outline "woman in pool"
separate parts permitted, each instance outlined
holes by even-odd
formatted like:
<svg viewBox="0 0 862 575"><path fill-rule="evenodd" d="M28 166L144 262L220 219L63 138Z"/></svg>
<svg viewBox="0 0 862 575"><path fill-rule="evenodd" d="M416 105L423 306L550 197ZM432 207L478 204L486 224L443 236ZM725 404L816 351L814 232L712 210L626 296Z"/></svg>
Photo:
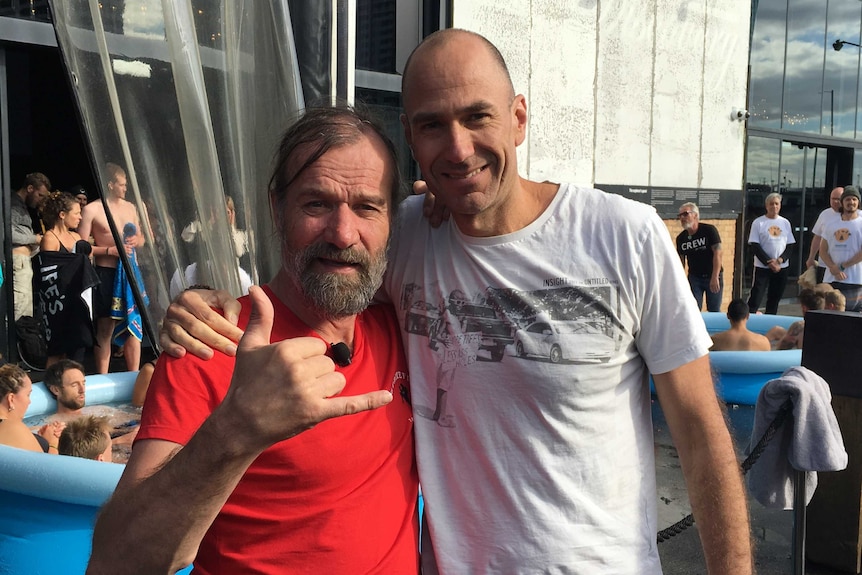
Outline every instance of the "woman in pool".
<svg viewBox="0 0 862 575"><path fill-rule="evenodd" d="M0 367L0 444L32 451L43 452L43 448L35 436L23 421L24 415L30 404L30 397L32 389L32 383L28 375L18 366L10 364ZM57 439L54 434L54 426L46 425L40 431L48 442L52 453L57 453Z"/></svg>

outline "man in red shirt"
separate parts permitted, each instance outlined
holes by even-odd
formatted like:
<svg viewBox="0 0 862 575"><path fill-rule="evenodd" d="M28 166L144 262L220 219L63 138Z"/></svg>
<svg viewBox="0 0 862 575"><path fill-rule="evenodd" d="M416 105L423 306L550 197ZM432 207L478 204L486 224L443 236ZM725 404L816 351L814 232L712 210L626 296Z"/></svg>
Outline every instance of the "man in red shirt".
<svg viewBox="0 0 862 575"><path fill-rule="evenodd" d="M137 442L116 491L97 521L89 574L173 572L193 561L195 573L418 573L418 482L413 450L413 424L407 389L409 378L394 312L387 306L367 307L381 283L399 178L393 146L376 126L353 110L330 108L308 111L283 137L269 195L282 247L282 267L267 287L253 287L242 303L239 325L246 330L235 359L221 353L206 362L192 356L160 359L148 391Z"/></svg>

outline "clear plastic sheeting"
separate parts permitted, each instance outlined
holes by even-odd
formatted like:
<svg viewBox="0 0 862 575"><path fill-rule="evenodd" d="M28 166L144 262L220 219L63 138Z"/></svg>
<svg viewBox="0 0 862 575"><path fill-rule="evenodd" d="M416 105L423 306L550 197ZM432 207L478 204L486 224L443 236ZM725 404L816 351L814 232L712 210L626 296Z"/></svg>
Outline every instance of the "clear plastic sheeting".
<svg viewBox="0 0 862 575"><path fill-rule="evenodd" d="M58 41L74 90L104 196L107 183L104 165L112 161L125 169L128 181L126 199L136 205L146 243L136 251L149 304L144 312L150 326L157 327L173 294L193 284L207 284L241 295L250 284L268 280L279 267L279 247L272 228L267 193L272 159L280 134L304 105L287 0L253 1L126 0L123 4L64 0L51 3Z"/></svg>

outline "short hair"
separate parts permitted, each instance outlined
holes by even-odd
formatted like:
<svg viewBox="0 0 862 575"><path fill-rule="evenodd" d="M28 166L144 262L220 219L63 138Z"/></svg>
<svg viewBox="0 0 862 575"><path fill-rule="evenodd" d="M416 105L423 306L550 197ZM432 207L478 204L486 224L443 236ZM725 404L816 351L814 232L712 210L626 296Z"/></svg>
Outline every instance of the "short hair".
<svg viewBox="0 0 862 575"><path fill-rule="evenodd" d="M0 367L0 398L10 393L14 394L19 392L23 387L28 376L24 370L15 364L7 364Z"/></svg>
<svg viewBox="0 0 862 575"><path fill-rule="evenodd" d="M74 419L67 423L60 436L58 443L58 454L91 459L95 459L106 450L111 441L105 417L98 417L91 415L85 415Z"/></svg>
<svg viewBox="0 0 862 575"><path fill-rule="evenodd" d="M64 373L71 369L77 369L84 373L84 366L78 362L70 359L61 359L47 368L43 377L43 381L46 387L51 394L57 396L50 390L51 386L62 387L62 378Z"/></svg>
<svg viewBox="0 0 862 575"><path fill-rule="evenodd" d="M733 322L738 322L745 319L749 316L749 310L748 305L742 298L733 299L728 306L727 313L728 319Z"/></svg>
<svg viewBox="0 0 862 575"><path fill-rule="evenodd" d="M691 211L696 215L699 217L699 210L698 205L692 202L688 202L681 205L680 208L685 208Z"/></svg>
<svg viewBox="0 0 862 575"><path fill-rule="evenodd" d="M72 195L66 192L56 191L50 193L40 206L39 211L43 221L47 228L51 228L55 225L61 212L69 212L75 205L79 205L78 200Z"/></svg>
<svg viewBox="0 0 862 575"><path fill-rule="evenodd" d="M50 181L45 174L38 172L34 172L26 175L21 189L25 189L29 186L32 186L37 189L44 185L49 191L52 187Z"/></svg>
<svg viewBox="0 0 862 575"><path fill-rule="evenodd" d="M116 180L120 176L126 176L125 170L117 164L111 162L107 162L105 168L107 178L107 182L111 182Z"/></svg>
<svg viewBox="0 0 862 575"><path fill-rule="evenodd" d="M819 292L813 289L805 288L800 291L798 297L799 304L810 310L821 310L825 308L826 302L823 292Z"/></svg>
<svg viewBox="0 0 862 575"><path fill-rule="evenodd" d="M845 311L846 307L846 297L842 292L836 289L831 292L826 293L824 297L825 304L832 309L839 311Z"/></svg>
<svg viewBox="0 0 862 575"><path fill-rule="evenodd" d="M771 199L776 198L781 202L782 200L782 196L780 193L776 192L772 192L765 197L764 204L770 203Z"/></svg>
<svg viewBox="0 0 862 575"><path fill-rule="evenodd" d="M452 38L461 35L470 36L480 41L488 51L504 76L513 98L515 94L514 87L508 67L500 51L493 43L483 36L475 32L463 29L451 28L436 31L425 38L412 52L406 61L402 75L402 102L406 100L409 82L408 81L409 71L415 55L424 49L443 46Z"/></svg>
<svg viewBox="0 0 862 575"><path fill-rule="evenodd" d="M330 150L357 143L362 138L377 138L382 142L387 153L385 158L391 171L390 188L391 213L394 214L400 200L401 178L395 146L380 126L364 108L342 105L306 108L304 112L284 133L275 156L273 172L269 184L269 190L276 212L274 216L277 231L281 233L284 229L284 204L289 186L308 168Z"/></svg>
<svg viewBox="0 0 862 575"><path fill-rule="evenodd" d="M815 285L813 289L817 292L824 294L824 295L833 291L836 291L834 287L828 283L822 282Z"/></svg>

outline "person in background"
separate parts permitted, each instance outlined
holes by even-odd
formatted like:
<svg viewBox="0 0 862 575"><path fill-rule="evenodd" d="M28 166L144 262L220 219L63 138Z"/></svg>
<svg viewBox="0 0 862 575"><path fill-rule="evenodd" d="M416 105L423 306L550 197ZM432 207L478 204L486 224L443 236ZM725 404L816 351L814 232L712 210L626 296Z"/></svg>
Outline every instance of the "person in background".
<svg viewBox="0 0 862 575"><path fill-rule="evenodd" d="M145 362L141 367L136 378L133 390L131 404L137 407L142 407L145 402L146 396L156 365L158 358Z"/></svg>
<svg viewBox="0 0 862 575"><path fill-rule="evenodd" d="M80 185L76 185L69 189L69 193L78 201L80 205L82 210L87 205L88 201L88 196L86 190Z"/></svg>
<svg viewBox="0 0 862 575"><path fill-rule="evenodd" d="M59 439L59 454L112 463L112 443L106 419L90 415L77 418L69 422L65 427Z"/></svg>
<svg viewBox="0 0 862 575"><path fill-rule="evenodd" d="M42 229L34 230L32 218L28 209L37 209L47 196L51 187L50 181L43 173L29 173L25 178L24 185L12 194L10 215L11 225L12 260L12 272L14 319L16 321L23 316L34 316L33 284L33 270L31 258L37 251L42 238Z"/></svg>
<svg viewBox="0 0 862 575"><path fill-rule="evenodd" d="M825 294L825 307L824 309L836 311L846 311L846 299L843 293L838 290L834 290Z"/></svg>
<svg viewBox="0 0 862 575"><path fill-rule="evenodd" d="M750 315L747 304L743 299L735 299L728 304L727 315L731 325L728 330L712 335L713 346L709 350L714 351L771 351L770 340L764 335L753 332L747 328L747 322Z"/></svg>
<svg viewBox="0 0 862 575"><path fill-rule="evenodd" d="M108 406L95 406L91 408L86 408L86 378L84 372L84 366L77 362L67 359L62 359L46 369L44 376L44 385L57 401L57 409L56 414L52 416L52 421L59 421L67 423L85 415L97 415L112 426L111 437L113 445L131 445L139 430L138 419L125 411Z"/></svg>
<svg viewBox="0 0 862 575"><path fill-rule="evenodd" d="M841 197L842 205L842 212L839 219L830 221L824 228L823 242L820 250L821 258L828 267L823 280L835 288L843 293L846 299L846 311L862 312L862 218L859 214L860 193L856 187L847 185Z"/></svg>
<svg viewBox="0 0 862 575"><path fill-rule="evenodd" d="M70 359L64 359L56 362L46 369L43 382L48 390L57 401L57 415L64 416L68 419L81 415L86 403L86 380L84 372L84 366L78 362Z"/></svg>
<svg viewBox="0 0 862 575"><path fill-rule="evenodd" d="M748 301L749 313L757 313L765 294L766 298L765 313L775 315L784 292L789 271L789 260L795 240L790 222L779 215L782 199L780 193L772 192L765 199L766 214L755 219L751 226L748 242L754 255L754 279Z"/></svg>
<svg viewBox="0 0 862 575"><path fill-rule="evenodd" d="M24 416L31 402L32 382L26 372L16 365L8 364L0 366L0 444L32 451L42 452L46 451L36 436L23 421ZM62 425L43 425L38 434L48 443L48 453L57 453L57 440L62 430Z"/></svg>
<svg viewBox="0 0 862 575"><path fill-rule="evenodd" d="M79 235L86 240L92 235L94 240L93 252L95 267L101 281L95 295L94 308L96 319L96 346L94 350L97 373L103 374L108 372L111 354L111 344L115 323L111 316L115 279L119 262L119 253L108 220L109 213L119 233L123 234L127 224L133 224L133 232L124 236L124 249L128 254L145 243L137 210L133 204L126 200L127 182L125 171L115 164L109 162L106 166L107 196L105 201L100 200L89 202L83 211L78 230ZM138 371L141 357L141 341L134 337L127 337L123 349L127 371Z"/></svg>
<svg viewBox="0 0 862 575"><path fill-rule="evenodd" d="M818 257L822 240L823 227L829 222L840 217L842 209L841 204L841 196L845 188L839 186L832 189L829 196L830 206L823 210L819 215L812 229L812 237L806 267L817 266L816 273L816 283L822 283L827 265Z"/></svg>
<svg viewBox="0 0 862 575"><path fill-rule="evenodd" d="M39 296L48 353L46 367L65 357L82 363L86 348L92 348L94 343L94 333L91 309L92 289L99 281L90 261L91 245L74 231L81 220L81 206L69 193L53 192L43 202L41 210L43 220L48 228L41 241L39 254L37 258Z"/></svg>
<svg viewBox="0 0 862 575"><path fill-rule="evenodd" d="M688 280L699 309L703 309L703 300L705 295L707 311L714 312L720 311L723 293L723 280L721 238L716 226L699 222L699 209L696 204L689 202L680 206L678 217L684 229L676 238L677 251L683 264L688 266Z"/></svg>
<svg viewBox="0 0 862 575"><path fill-rule="evenodd" d="M793 323L786 329L781 326L774 326L766 334L772 344L773 349L781 350L794 349L801 349L803 345L804 329L804 320L800 320ZM826 309L826 292L814 289L802 289L797 298L800 305L803 316L810 310L821 310ZM838 290L830 289L833 292Z"/></svg>
<svg viewBox="0 0 862 575"><path fill-rule="evenodd" d="M181 237L187 244L191 262L188 266L176 270L172 275L169 287L169 297L174 298L190 285L213 285L213 264L209 257L202 235L203 224L197 219L188 224L181 232ZM231 196L225 196L226 212L232 240L231 245L234 250L237 260L237 270L241 294L246 296L252 283L252 279L248 272L240 264L240 259L248 254L249 240L249 234L244 230L236 229L236 211L234 201ZM207 224L211 229L215 222L215 217L212 213Z"/></svg>
<svg viewBox="0 0 862 575"><path fill-rule="evenodd" d="M711 378L707 352L711 343L666 228L652 207L597 190L523 179L518 176L516 149L526 138L527 106L525 97L515 93L503 56L485 37L464 30L446 29L428 36L409 58L402 77L404 134L429 188L452 217L436 231L423 216L422 198L409 198L402 204L393 230L385 289L397 311L412 373L410 394L416 430L416 450L425 505L422 551L423 573L478 573L496 569L514 573L556 572L646 574L662 572L656 546L655 471L648 374L652 372L658 396L680 456L710 573L752 573L751 547L745 495L733 446ZM475 316L499 336L546 310L578 325L598 363L558 363L510 357L501 341L477 334ZM469 298L471 315L450 322L454 340L451 353L436 353L425 330L407 331L407 317L416 302L432 308L457 289ZM197 321L202 317L234 337L236 328L211 311L196 292L185 292L179 301L193 309L175 306L162 333L180 338L207 358L209 354L180 328L190 329L229 353L235 346ZM446 361L457 365L457 384L442 398L436 376ZM162 340L166 351L181 354L176 342ZM439 416L438 401L446 401L446 417Z"/></svg>

